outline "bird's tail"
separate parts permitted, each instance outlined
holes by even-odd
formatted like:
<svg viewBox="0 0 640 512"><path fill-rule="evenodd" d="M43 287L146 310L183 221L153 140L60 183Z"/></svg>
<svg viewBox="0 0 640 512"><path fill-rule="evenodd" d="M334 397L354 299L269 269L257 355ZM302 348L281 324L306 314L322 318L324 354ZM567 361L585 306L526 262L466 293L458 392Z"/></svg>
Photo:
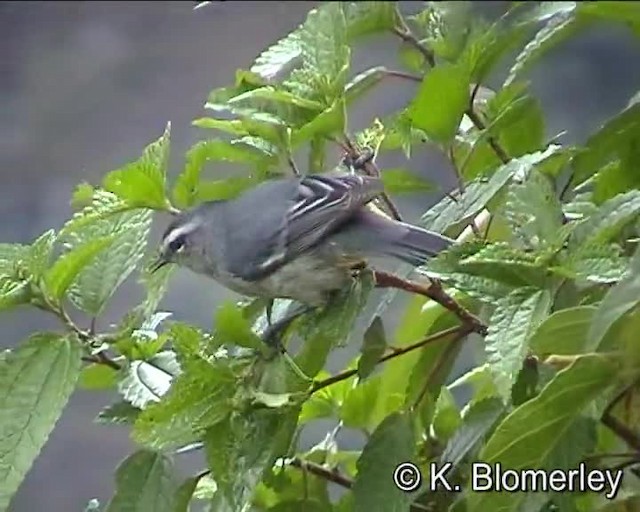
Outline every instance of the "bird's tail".
<svg viewBox="0 0 640 512"><path fill-rule="evenodd" d="M394 257L413 266L420 266L428 259L434 257L451 246L454 240L442 235L417 226L397 221L381 216L369 211L362 210L358 216L359 233L365 233L367 240L366 246L371 250L389 256Z"/></svg>

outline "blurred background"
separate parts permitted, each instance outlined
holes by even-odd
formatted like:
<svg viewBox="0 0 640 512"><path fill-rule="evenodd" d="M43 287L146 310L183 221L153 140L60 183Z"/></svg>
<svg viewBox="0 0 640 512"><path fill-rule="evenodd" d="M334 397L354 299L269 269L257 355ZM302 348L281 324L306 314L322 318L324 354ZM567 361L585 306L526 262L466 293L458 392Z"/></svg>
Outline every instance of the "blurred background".
<svg viewBox="0 0 640 512"><path fill-rule="evenodd" d="M191 120L204 115L202 107L210 89L231 83L236 68L248 68L256 54L300 24L315 2L220 2L195 11L191 2L5 2L0 3L0 232L0 242L29 242L48 228L59 228L71 213L69 198L79 180L97 184L106 172L137 158L145 145L160 136L168 120L172 123L172 177L182 168L182 155L191 144L212 134L190 127ZM638 42L620 26L614 25L585 33L558 48L530 73L535 95L540 99L546 115L549 138L564 130L563 143L582 142L608 116L625 107L629 98L640 88L640 67L629 64L638 61ZM113 398L107 394L77 392L14 500L11 512L80 512L90 498L98 497L104 504L113 490L113 469L132 449L126 428L93 425L93 417ZM174 318L210 328L214 306L230 294L212 282L206 282L185 271L176 273L161 309L174 312ZM427 147L411 162L410 169L440 184L441 190L428 194L398 198L407 220L415 220L453 185L453 173L443 157ZM350 128L355 131L368 125L374 116L382 116L404 105L416 85L393 81L365 99L350 116ZM13 346L36 330L56 328L56 323L43 313L27 308L0 316L0 348ZM393 63L399 45L393 38L381 39L354 54L352 67L354 74L376 64ZM137 293L131 286L122 288L101 327L105 328L132 305ZM476 8L490 16L503 11L506 3L486 2ZM399 165L403 160L393 155L378 162L383 165ZM331 363L334 369L346 364L344 353ZM159 218L152 242L167 219ZM420 6L415 2L405 2L408 11ZM501 84L501 73L490 86ZM360 346L355 339L350 354ZM393 323L394 308L386 320Z"/></svg>

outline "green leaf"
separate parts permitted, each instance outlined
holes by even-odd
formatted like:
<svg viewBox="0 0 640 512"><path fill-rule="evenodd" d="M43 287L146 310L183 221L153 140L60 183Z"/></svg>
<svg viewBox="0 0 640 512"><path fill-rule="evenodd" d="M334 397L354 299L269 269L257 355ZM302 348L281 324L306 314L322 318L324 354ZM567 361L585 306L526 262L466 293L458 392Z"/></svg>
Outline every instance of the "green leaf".
<svg viewBox="0 0 640 512"><path fill-rule="evenodd" d="M386 418L373 433L365 446L357 463L357 475L353 486L354 502L354 512L362 512L372 510L379 512L408 510L411 499L410 495L398 489L391 477L398 464L414 460L414 452L413 435L410 418L407 414L393 413Z"/></svg>
<svg viewBox="0 0 640 512"><path fill-rule="evenodd" d="M532 336L529 344L532 351L537 354L543 356L549 354L578 354L584 352L586 337L596 308L592 306L578 306L554 312L538 327Z"/></svg>
<svg viewBox="0 0 640 512"><path fill-rule="evenodd" d="M531 468L551 470L553 461L552 457L559 442L565 439L564 435L588 404L607 390L615 378L617 369L609 360L596 355L588 355L577 359L571 366L560 372L544 387L538 396L526 402L511 413L500 423L482 451L479 458L482 462L492 465L500 463L502 467L517 471L526 468ZM487 510L498 512L514 511L527 494L521 493L499 493L490 491L481 493L471 493L468 497L468 512L479 512Z"/></svg>
<svg viewBox="0 0 640 512"><path fill-rule="evenodd" d="M562 225L563 216L561 206L551 183L546 176L534 171L530 173L526 182L512 183L509 187L506 205L506 215L516 235L528 247L541 247L556 239Z"/></svg>
<svg viewBox="0 0 640 512"><path fill-rule="evenodd" d="M158 356L154 356L149 362L137 360L130 363L127 368L122 379L118 384L118 391L126 401L135 407L142 409L146 408L150 403L157 402L166 394L170 387L174 375L172 366L167 367L162 358Z"/></svg>
<svg viewBox="0 0 640 512"><path fill-rule="evenodd" d="M183 373L172 382L170 390L159 403L149 405L138 418L134 427L134 438L139 442L158 449L163 449L193 442L209 427L227 418L231 409L231 401L237 386L234 374L224 361L210 363L203 360L193 360L186 363Z"/></svg>
<svg viewBox="0 0 640 512"><path fill-rule="evenodd" d="M561 259L558 266L551 267L550 270L564 277L576 280L578 285L601 284L615 283L621 279L628 269L629 259L620 255L620 248L615 245L602 246L598 245L585 245L568 254Z"/></svg>
<svg viewBox="0 0 640 512"><path fill-rule="evenodd" d="M74 281L84 268L86 268L98 254L101 251L113 242L113 237L104 237L91 240L70 250L62 255L46 273L45 278L47 290L56 301L60 301Z"/></svg>
<svg viewBox="0 0 640 512"><path fill-rule="evenodd" d="M487 435L493 426L505 411L505 406L500 398L490 397L472 403L463 418L460 426L454 435L449 439L445 448L440 458L440 465L450 462L455 467L470 453L474 451L477 446Z"/></svg>
<svg viewBox="0 0 640 512"><path fill-rule="evenodd" d="M94 390L102 390L116 388L118 373L115 369L103 364L91 364L84 367L81 372L78 384L80 388Z"/></svg>
<svg viewBox="0 0 640 512"><path fill-rule="evenodd" d="M364 342L361 351L361 356L358 361L357 371L360 379L364 379L370 375L384 353L387 347L386 337L383 324L380 317L376 316L365 332L364 337Z"/></svg>
<svg viewBox="0 0 640 512"><path fill-rule="evenodd" d="M187 151L184 170L178 177L173 189L172 196L175 203L178 207L185 208L193 206L197 198L201 172L205 164L209 161L223 161L246 164L254 164L265 157L264 153L240 144L221 140L208 140L198 142Z"/></svg>
<svg viewBox="0 0 640 512"><path fill-rule="evenodd" d="M344 291L327 305L324 309L316 314L306 315L297 331L306 342L294 360L306 375L312 378L322 369L329 353L334 347L339 346L347 340L353 326L373 287L373 279L369 273L365 273L352 282L352 286Z"/></svg>
<svg viewBox="0 0 640 512"><path fill-rule="evenodd" d="M297 410L288 411L281 409L256 410L250 415L231 414L208 430L204 439L208 465L221 492L214 496L214 510L242 510L250 500L256 487L261 480L265 471L271 468L277 457L284 456L290 445L297 421Z"/></svg>
<svg viewBox="0 0 640 512"><path fill-rule="evenodd" d="M85 227L97 222L108 219L120 213L128 211L134 208L112 193L101 189L96 189L93 193L92 198L90 203L74 214L72 218L63 226L59 233L59 238L63 239L67 237L71 234L81 232Z"/></svg>
<svg viewBox="0 0 640 512"><path fill-rule="evenodd" d="M424 131L431 139L445 143L451 140L456 133L464 112L468 108L469 98L469 73L464 67L445 64L434 68L425 76L409 109L409 116L414 126Z"/></svg>
<svg viewBox="0 0 640 512"><path fill-rule="evenodd" d="M17 305L23 304L28 302L31 296L30 287L30 283L27 281L17 281L10 277L0 274L0 311L10 308Z"/></svg>
<svg viewBox="0 0 640 512"><path fill-rule="evenodd" d="M622 1L614 1L602 3L580 3L578 9L580 14L585 16L621 22L633 26L637 26L640 22L640 10L636 4Z"/></svg>
<svg viewBox="0 0 640 512"><path fill-rule="evenodd" d="M439 387L438 396L436 403L431 426L435 437L439 441L444 443L451 437L460 425L461 421L461 417L459 409L455 399L449 390L445 387Z"/></svg>
<svg viewBox="0 0 640 512"><path fill-rule="evenodd" d="M434 190L435 186L432 182L417 175L408 170L400 168L394 168L390 169L384 169L381 176L386 190L391 193L416 193Z"/></svg>
<svg viewBox="0 0 640 512"><path fill-rule="evenodd" d="M195 490L200 480L199 476L188 477L178 488L174 500L174 507L172 512L190 512L190 504Z"/></svg>
<svg viewBox="0 0 640 512"><path fill-rule="evenodd" d="M56 239L56 234L54 230L48 230L35 240L31 245L29 249L28 265L29 271L34 278L38 281L44 275L50 264L51 257Z"/></svg>
<svg viewBox="0 0 640 512"><path fill-rule="evenodd" d="M69 242L72 247L82 246L88 240L104 237L112 239L109 246L97 254L89 265L80 272L69 289L69 298L76 307L94 316L100 315L117 289L130 275L143 257L152 219L151 210L136 210L116 214L108 218L97 220L68 235Z"/></svg>
<svg viewBox="0 0 640 512"><path fill-rule="evenodd" d="M617 284L614 287L610 288L593 316L589 329L585 349L587 351L595 351L607 333L616 322L617 320L637 306L640 301L640 250L637 250L634 255L630 263L629 274Z"/></svg>
<svg viewBox="0 0 640 512"><path fill-rule="evenodd" d="M339 98L334 102L324 111L292 133L291 144L294 149L304 142L319 136L326 137L333 134L341 134L345 128L346 117L345 102L343 98Z"/></svg>
<svg viewBox="0 0 640 512"><path fill-rule="evenodd" d="M173 462L167 455L147 450L139 450L123 461L118 467L115 474L116 490L104 512L145 512L153 510L155 512L174 512L174 502L177 485Z"/></svg>
<svg viewBox="0 0 640 512"><path fill-rule="evenodd" d="M303 78L311 79L311 84L304 84L313 88L317 97L324 100L325 105L330 105L343 94L350 57L350 49L347 39L347 25L342 3L333 2L324 4L317 8L310 11L300 33L300 41L302 50L303 64L302 72L294 71L290 77L290 82L299 82Z"/></svg>
<svg viewBox="0 0 640 512"><path fill-rule="evenodd" d="M594 174L606 164L615 159L628 150L629 145L638 144L640 129L640 103L635 103L607 121L599 130L588 139L583 150L574 157L572 164L575 172L574 183L580 183Z"/></svg>
<svg viewBox="0 0 640 512"><path fill-rule="evenodd" d="M548 51L575 33L581 26L575 15L576 2L562 2L563 6L549 18L544 27L537 32L534 37L522 50L516 58L514 63L509 71L503 86L508 86L516 80L528 69Z"/></svg>
<svg viewBox="0 0 640 512"><path fill-rule="evenodd" d="M345 8L348 37L352 40L361 37L388 30L394 27L397 17L395 2L375 1L360 1L345 3Z"/></svg>
<svg viewBox="0 0 640 512"><path fill-rule="evenodd" d="M250 69L251 72L256 74L268 81L278 80L283 76L302 63L302 52L300 40L300 30L298 29L288 34L288 35L266 49L256 58Z"/></svg>
<svg viewBox="0 0 640 512"><path fill-rule="evenodd" d="M489 329L485 341L485 350L488 362L498 390L504 399L508 400L511 395L511 389L517 377L528 350L528 343L533 333L547 315L551 304L551 294L545 290L533 291L529 289L521 289L513 292L498 302L489 322Z"/></svg>
<svg viewBox="0 0 640 512"><path fill-rule="evenodd" d="M34 335L0 361L0 475L0 510L7 510L11 499L50 435L74 389L80 371L82 350L76 340L51 333L39 333Z"/></svg>
<svg viewBox="0 0 640 512"><path fill-rule="evenodd" d="M165 184L169 155L170 123L168 123L164 133L158 140L146 147L140 159L133 163L127 165L123 168L108 173L103 180L103 185L106 190L112 192L130 205L136 207L145 207L159 209L167 209L167 200L165 194Z"/></svg>
<svg viewBox="0 0 640 512"><path fill-rule="evenodd" d="M469 183L461 197L454 200L447 196L425 213L421 219L423 224L430 229L437 232L444 232L449 226L461 224L467 222L487 206L489 202L498 195L514 176L522 179L528 175L531 170L559 151L559 146L549 146L545 151L529 154L512 160L508 163L501 166L488 180L479 178Z"/></svg>
<svg viewBox="0 0 640 512"><path fill-rule="evenodd" d="M136 420L141 411L139 408L133 406L129 403L125 401L120 401L103 408L95 419L96 422L102 424L133 424Z"/></svg>
<svg viewBox="0 0 640 512"><path fill-rule="evenodd" d="M242 309L232 302L228 301L218 308L215 317L214 324L216 331L215 335L219 344L232 344L259 350L263 348L264 344L259 336L252 331L249 321L244 315Z"/></svg>
<svg viewBox="0 0 640 512"><path fill-rule="evenodd" d="M614 161L604 167L593 176L593 182L594 186L593 193L593 200L596 204L600 204L613 197L626 191L640 188L640 175L634 172L630 172L638 157L632 154L628 155L630 162L626 166L623 157L626 156L623 149L621 160ZM635 149L631 143L629 153L633 153Z"/></svg>
<svg viewBox="0 0 640 512"><path fill-rule="evenodd" d="M348 104L362 96L376 85L388 74L388 70L383 66L375 66L377 67L370 68L357 75L346 84L345 89L346 102Z"/></svg>
<svg viewBox="0 0 640 512"><path fill-rule="evenodd" d="M631 190L623 194L620 194L606 201L588 218L578 226L576 227L570 240L573 245L599 244L607 242L618 234L622 228L632 221L637 219L640 212L640 190Z"/></svg>

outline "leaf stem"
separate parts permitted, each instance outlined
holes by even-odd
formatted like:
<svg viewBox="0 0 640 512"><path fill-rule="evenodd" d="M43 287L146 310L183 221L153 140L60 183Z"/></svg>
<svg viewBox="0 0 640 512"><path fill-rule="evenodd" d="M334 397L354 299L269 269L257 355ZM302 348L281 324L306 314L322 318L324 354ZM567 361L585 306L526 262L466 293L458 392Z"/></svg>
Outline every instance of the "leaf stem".
<svg viewBox="0 0 640 512"><path fill-rule="evenodd" d="M455 334L461 337L471 332L468 326L456 326L431 335L417 342L407 346L398 348L396 347L389 353L380 358L377 365L423 347L428 344L442 339L450 335ZM309 392L311 394L336 383L352 377L357 374L357 369L349 369L321 381L316 381Z"/></svg>

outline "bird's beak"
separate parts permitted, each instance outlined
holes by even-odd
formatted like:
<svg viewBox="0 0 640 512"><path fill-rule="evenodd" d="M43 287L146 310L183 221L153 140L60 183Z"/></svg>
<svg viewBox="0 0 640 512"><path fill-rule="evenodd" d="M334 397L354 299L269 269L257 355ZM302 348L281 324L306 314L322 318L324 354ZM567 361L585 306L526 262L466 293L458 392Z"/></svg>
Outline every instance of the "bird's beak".
<svg viewBox="0 0 640 512"><path fill-rule="evenodd" d="M154 273L164 266L169 263L169 261L160 256L150 265L149 269L150 273Z"/></svg>

